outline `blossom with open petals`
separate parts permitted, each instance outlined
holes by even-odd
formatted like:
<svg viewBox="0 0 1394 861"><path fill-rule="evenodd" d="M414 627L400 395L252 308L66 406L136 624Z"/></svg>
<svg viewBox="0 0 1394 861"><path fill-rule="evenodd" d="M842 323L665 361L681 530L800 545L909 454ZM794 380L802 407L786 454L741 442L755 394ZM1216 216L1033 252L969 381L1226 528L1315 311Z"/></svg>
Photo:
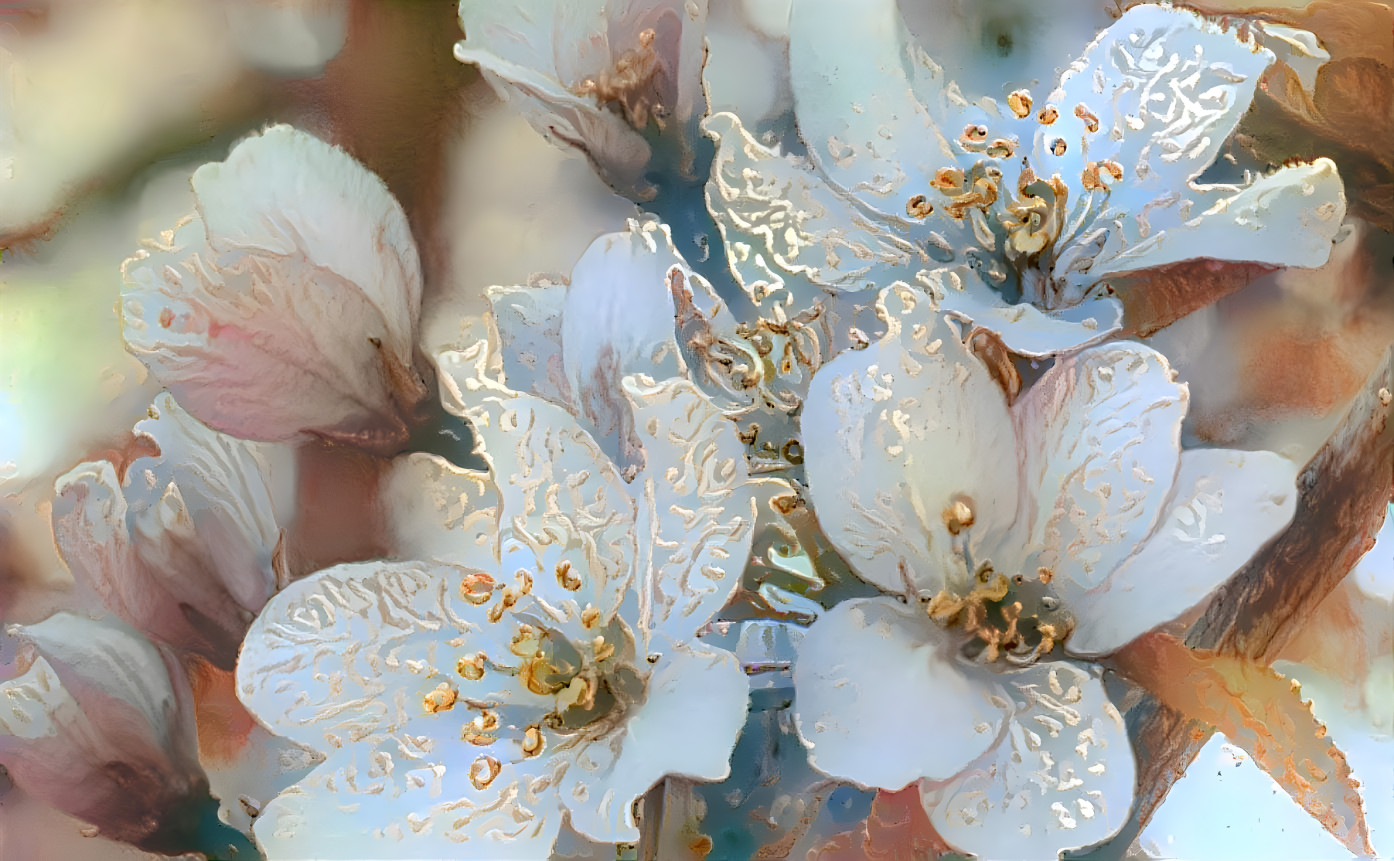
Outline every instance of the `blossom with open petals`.
<svg viewBox="0 0 1394 861"><path fill-rule="evenodd" d="M888 335L864 350L842 354L816 374L803 415L807 477L821 524L856 572L889 595L844 601L817 619L804 639L795 669L797 721L814 765L831 775L890 790L918 781L937 831L959 848L987 857L1024 857L1043 848L1079 847L1111 835L1125 822L1133 792L1134 764L1121 718L1090 664L1072 659L1106 654L1201 602L1286 523L1296 507L1295 464L1271 452L1179 449L1188 393L1159 353L1132 341L1092 347L1051 367L1011 404L985 367L965 347L955 324L936 314L924 293L897 284L880 294Z"/></svg>
<svg viewBox="0 0 1394 861"><path fill-rule="evenodd" d="M284 124L239 143L224 162L203 165L192 176L198 211L125 264L121 311L126 345L193 416L218 431L253 440L282 441L306 432L358 444L388 446L405 439L408 418L426 391L412 364L421 290L420 263L404 212L381 181L343 151Z"/></svg>
<svg viewBox="0 0 1394 861"><path fill-rule="evenodd" d="M598 842L629 842L639 838L633 803L665 774L721 780L745 714L748 685L734 655L702 644L694 635L728 600L749 551L755 511L742 451L733 426L686 380L631 376L623 382L645 466L627 483L593 437L560 405L510 390L488 373L484 344L440 358L446 408L470 421L489 472L460 469L433 455L413 454L399 459L383 490L398 545L413 550L416 560L338 565L297 582L273 598L248 635L238 666L238 694L258 718L280 734L328 754L327 762L268 806L254 828L270 857L538 858L547 856L565 816L573 829Z"/></svg>
<svg viewBox="0 0 1394 861"><path fill-rule="evenodd" d="M643 177L653 152L647 132L651 125L673 139L684 162L691 162L687 125L702 102L701 73L706 54L703 42L707 0L642 0L630 3L584 2L500 3L489 0L460 0L459 19L466 38L455 46L455 57L463 62L476 63L502 97L519 100L519 109L536 129L559 143L577 149L589 159L603 179L623 194L638 199L650 198L656 191Z"/></svg>
<svg viewBox="0 0 1394 861"><path fill-rule="evenodd" d="M218 666L231 670L247 626L285 577L282 536L275 503L278 488L289 488L293 471L288 449L270 444L246 442L209 429L184 411L167 393L156 398L148 419L136 425L136 439L146 454L120 469L108 460L85 462L58 479L53 514L54 536L72 574L95 591L109 610L154 639L194 652Z"/></svg>
<svg viewBox="0 0 1394 861"><path fill-rule="evenodd" d="M192 696L179 663L124 624L112 619L97 621L61 612L37 624L11 627L7 632L19 640L18 674L0 684L0 762L25 792L93 825L110 838L146 845L159 842L162 828L174 826L208 795L208 782L199 764Z"/></svg>
<svg viewBox="0 0 1394 861"><path fill-rule="evenodd" d="M790 62L798 125L816 171L760 145L732 115L718 114L705 127L719 141L707 202L721 230L733 270L751 297L803 306L822 288L851 291L896 280L917 281L949 312L998 333L1011 351L1030 356L1052 355L1100 341L1122 328L1122 307L1110 293L1109 278L1202 258L1311 268L1325 261L1346 209L1341 182L1330 159L1289 166L1263 177L1223 177L1211 169L1274 54L1185 10L1149 5L1130 8L1065 69L1053 91L1014 90L1001 101L964 94L910 38L893 0L848 4L835 0L809 0L793 5L790 28Z"/></svg>

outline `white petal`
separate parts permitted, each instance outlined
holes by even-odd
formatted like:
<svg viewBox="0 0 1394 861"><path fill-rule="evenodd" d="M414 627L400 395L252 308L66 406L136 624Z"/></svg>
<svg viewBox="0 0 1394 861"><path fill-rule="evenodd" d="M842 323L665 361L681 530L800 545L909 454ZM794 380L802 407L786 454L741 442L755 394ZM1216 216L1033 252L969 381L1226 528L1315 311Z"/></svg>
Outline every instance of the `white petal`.
<svg viewBox="0 0 1394 861"><path fill-rule="evenodd" d="M1346 211L1344 188L1333 162L1323 157L1311 163L1285 167L1242 188L1203 186L1161 199L1156 205L1139 205L1113 229L1086 277L1090 279L1201 258L1315 268L1326 263Z"/></svg>
<svg viewBox="0 0 1394 861"><path fill-rule="evenodd" d="M895 232L893 224L876 219L831 187L820 175L760 145L731 113L718 113L703 122L704 131L718 143L706 192L707 207L720 230L730 269L753 302L789 305L796 311L810 306L819 296L821 287L858 290L887 269L929 265L929 253Z"/></svg>
<svg viewBox="0 0 1394 861"><path fill-rule="evenodd" d="M230 670L248 625L276 587L276 556L281 537L274 496L292 478L294 466L288 449L242 441L211 430L186 413L167 393L156 398L151 418L136 425L136 434L155 446L156 453L130 462L123 483L109 461L86 462L58 479L53 514L54 535L65 561L75 576L94 587L106 606L136 628L160 640L196 652L221 667Z"/></svg>
<svg viewBox="0 0 1394 861"><path fill-rule="evenodd" d="M562 323L568 285L547 282L509 287L490 287L487 294L498 335L499 350L509 385L517 391L534 394L565 405L573 401L565 375L562 354Z"/></svg>
<svg viewBox="0 0 1394 861"><path fill-rule="evenodd" d="M969 769L941 787L921 786L934 828L955 847L984 859L1055 858L1061 850L1091 845L1118 832L1129 816L1134 790L1135 762L1120 712L1108 701L1103 684L1078 665L1059 661L1005 676L1016 709L999 744Z"/></svg>
<svg viewBox="0 0 1394 861"><path fill-rule="evenodd" d="M492 747L471 749L457 738L419 739L402 734L350 746L336 753L306 779L275 798L253 824L258 843L271 861L311 858L328 859L534 859L547 857L563 817L552 785L554 764L544 757L517 761L498 755L499 772L481 790L470 781L471 768L477 768L477 778L490 773L486 766L474 766L480 756L496 754Z"/></svg>
<svg viewBox="0 0 1394 861"><path fill-rule="evenodd" d="M983 365L966 351L954 328L931 310L926 296L899 284L882 292L883 315L891 329L883 340L862 350L844 352L815 373L802 416L806 476L821 526L861 577L889 591L933 594L944 588L951 575L964 573L965 561L955 550L945 518L954 502L968 502L975 525L968 532L973 547L991 546L1014 520L1017 495L1015 437L1004 396Z"/></svg>
<svg viewBox="0 0 1394 861"><path fill-rule="evenodd" d="M615 735L585 747L558 786L559 795L569 811L571 825L582 834L603 842L634 842L640 835L632 810L633 803L666 774L700 780L722 780L730 773L730 756L746 717L749 683L732 653L697 643L667 643L646 684L646 698Z"/></svg>
<svg viewBox="0 0 1394 861"><path fill-rule="evenodd" d="M1144 3L1126 10L1064 73L1048 100L1057 107L1060 119L1037 130L1034 162L1040 175L1057 171L1075 189L1085 162L1111 160L1120 163L1130 205L1121 209L1136 213L1147 200L1187 188L1187 183L1209 167L1251 103L1261 74L1274 60L1272 52L1240 40L1233 27L1228 33L1191 11ZM1088 131L1087 120L1075 114L1081 104L1100 122L1097 132ZM1062 157L1050 153L1054 140L1063 139L1068 147Z"/></svg>
<svg viewBox="0 0 1394 861"><path fill-rule="evenodd" d="M1274 453L1204 449L1184 452L1166 515L1140 550L1101 585L1088 592L1064 595L1077 616L1077 627L1066 644L1069 651L1080 656L1110 653L1143 633L1186 612L1204 600L1289 522L1295 509L1297 464Z"/></svg>
<svg viewBox="0 0 1394 861"><path fill-rule="evenodd" d="M636 437L635 420L620 380L627 373L643 373L660 379L684 373L675 338L675 311L667 276L674 267L688 271L672 243L668 228L655 222L632 222L628 231L601 235L575 265L562 319L561 340L565 374L574 400L569 406L608 455L630 476L643 464L643 452Z"/></svg>
<svg viewBox="0 0 1394 861"><path fill-rule="evenodd" d="M428 560L490 572L498 566L498 495L487 473L458 467L435 455L417 452L397 458L382 479L379 492L397 554L401 558Z"/></svg>
<svg viewBox="0 0 1394 861"><path fill-rule="evenodd" d="M686 641L722 608L738 584L750 551L756 516L754 487L750 485L744 447L736 436L736 428L688 380L672 379L658 383L630 376L624 381L647 458L647 466L633 484L639 498L638 533L639 628L646 637L661 632L680 642Z"/></svg>
<svg viewBox="0 0 1394 861"><path fill-rule="evenodd" d="M470 681L457 672L457 661L481 652L498 664L514 663L506 650L514 628L507 613L501 623L487 623L485 607L466 604L460 593L462 579L473 572L414 563L362 563L332 567L290 585L272 599L247 635L237 669L237 696L258 719L281 735L324 753L374 733L402 729L416 720L440 733L452 712L428 713L423 699L443 682L462 696L524 704L539 704L513 676L487 669L480 680Z"/></svg>
<svg viewBox="0 0 1394 861"><path fill-rule="evenodd" d="M1110 297L1088 299L1076 305L1051 311L1043 311L1028 303L1012 304L1003 300L1000 293L989 286L978 271L965 265L918 273L917 283L938 300L941 310L951 316L969 321L975 327L981 327L998 334L1005 346L1013 352L1029 358L1042 358L1071 352L1106 339L1123 327L1123 306L1117 299Z"/></svg>
<svg viewBox="0 0 1394 861"><path fill-rule="evenodd" d="M993 701L1006 693L989 674L955 664L949 640L915 602L908 606L888 597L846 600L820 617L803 637L794 671L796 721L812 765L831 776L871 787L897 790L920 778L945 779L957 773L994 743L1004 715Z"/></svg>
<svg viewBox="0 0 1394 861"><path fill-rule="evenodd" d="M286 126L276 126L236 147L226 162L204 165L193 177L199 212L158 245L127 262L122 306L123 333L129 347L192 414L215 429L248 439L281 440L309 431L371 444L402 437L406 432L404 417L425 392L411 365L420 300L421 273L405 215L380 180L340 150Z"/></svg>
<svg viewBox="0 0 1394 861"><path fill-rule="evenodd" d="M914 43L901 19L895 0L875 0L849 5L833 0L802 0L792 7L790 22L790 68L799 129L817 166L837 185L888 216L903 218L907 201L917 194L928 194L936 169L958 165L958 156L949 144L963 129L952 125L960 113L945 103L943 74ZM955 221L939 206L926 220L927 229L942 234L936 245L956 249L969 229L965 220Z"/></svg>
<svg viewBox="0 0 1394 861"><path fill-rule="evenodd" d="M1187 386L1177 383L1165 357L1149 347L1129 341L1094 347L1055 364L1014 404L1013 415L1023 448L1024 508L1015 539L1029 555L1023 574L1034 577L1041 567L1062 580L1058 588L1084 591L1100 583L1150 535L1168 501L1179 464L1181 426L1190 398Z"/></svg>
<svg viewBox="0 0 1394 861"><path fill-rule="evenodd" d="M439 358L446 409L467 419L472 425L499 496L500 558L530 553L529 569L537 571L531 592L556 622L576 620L588 605L594 606L607 621L616 610L632 579L636 557L635 503L616 468L591 437L565 409L540 399L515 393L479 378L468 354L446 352Z"/></svg>
<svg viewBox="0 0 1394 861"><path fill-rule="evenodd" d="M1383 524L1375 539L1375 545L1360 558L1350 576L1360 591L1369 596L1381 599L1386 602L1394 602L1394 504L1391 504Z"/></svg>

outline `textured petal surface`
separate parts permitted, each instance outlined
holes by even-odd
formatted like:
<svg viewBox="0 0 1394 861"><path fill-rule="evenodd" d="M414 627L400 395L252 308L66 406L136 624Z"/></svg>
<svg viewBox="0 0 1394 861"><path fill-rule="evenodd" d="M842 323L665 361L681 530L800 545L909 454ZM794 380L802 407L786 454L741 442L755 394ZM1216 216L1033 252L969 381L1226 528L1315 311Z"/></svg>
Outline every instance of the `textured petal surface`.
<svg viewBox="0 0 1394 861"><path fill-rule="evenodd" d="M991 546L1013 521L1018 492L1014 433L1004 396L983 365L966 351L954 327L930 310L926 296L901 285L883 291L880 302L890 330L884 339L862 350L845 352L819 370L812 381L802 420L805 466L812 499L824 529L859 575L885 590L933 596L955 577L966 577L964 557L956 549L945 518L956 501L968 505L973 523L970 538L973 548Z"/></svg>
<svg viewBox="0 0 1394 861"><path fill-rule="evenodd" d="M421 275L414 245L402 210L380 181L341 150L285 126L276 126L236 147L226 162L204 165L193 176L199 211L158 244L127 262L121 309L126 344L191 413L212 428L247 439L282 440L306 431L372 444L399 438L406 433L404 417L425 392L412 367L413 342L420 301Z"/></svg>
<svg viewBox="0 0 1394 861"><path fill-rule="evenodd" d="M1184 451L1165 517L1137 553L1100 585L1087 592L1064 591L1064 599L1077 615L1078 627L1067 642L1068 651L1081 656L1110 653L1148 630L1181 615L1198 604L1243 565L1251 556L1291 520L1295 508L1297 464L1272 452L1246 452L1218 449Z"/></svg>
<svg viewBox="0 0 1394 861"><path fill-rule="evenodd" d="M1014 708L1003 738L989 753L956 778L940 786L922 786L922 794L935 829L956 848L987 859L1053 858L1063 849L1088 846L1116 833L1128 819L1133 796L1135 762L1121 715L1108 700L1102 683L1079 665L1059 661L1004 676Z"/></svg>
<svg viewBox="0 0 1394 861"><path fill-rule="evenodd" d="M1151 532L1168 500L1179 462L1181 425L1190 399L1187 386L1177 383L1163 355L1141 344L1122 342L1088 349L1076 356L1056 362L1012 407L1023 449L1024 507L1017 537L1029 555L1021 572L1033 577L1042 568L1082 589L1093 588L1118 567Z"/></svg>
<svg viewBox="0 0 1394 861"><path fill-rule="evenodd" d="M818 619L803 638L794 670L796 721L813 766L829 775L871 787L897 790L920 778L945 779L957 773L994 744L1004 716L1005 691L988 672L956 665L950 640L932 623L916 602L908 606L888 597L844 600Z"/></svg>
<svg viewBox="0 0 1394 861"><path fill-rule="evenodd" d="M633 803L666 774L702 780L722 780L730 773L730 755L747 715L748 681L734 654L693 641L689 643L667 642L647 682L645 701L626 717L622 730L588 745L560 781L558 791L569 812L571 826L584 835L603 842L637 842L640 835L633 813Z"/></svg>
<svg viewBox="0 0 1394 861"><path fill-rule="evenodd" d="M576 620L589 604L607 621L617 608L632 579L636 558L635 503L618 471L597 444L565 409L535 397L520 395L479 378L464 354L446 353L439 357L447 408L471 422L499 495L499 543L501 560L521 553L534 570L532 594L555 621Z"/></svg>
<svg viewBox="0 0 1394 861"><path fill-rule="evenodd" d="M497 286L489 288L487 294L498 335L499 350L508 384L519 391L534 394L559 403L570 403L572 398L569 384L565 376L562 353L562 320L569 286L561 283L542 282L533 284L507 287Z"/></svg>
<svg viewBox="0 0 1394 861"><path fill-rule="evenodd" d="M638 530L639 558L636 580L639 615L636 628L647 637L661 632L681 643L688 640L724 606L737 585L749 554L755 526L755 488L749 484L744 447L736 436L736 428L689 382L675 378L657 383L629 376L625 382L649 465L632 484L639 499Z"/></svg>
<svg viewBox="0 0 1394 861"><path fill-rule="evenodd" d="M288 449L243 441L211 430L187 414L167 393L156 398L151 418L136 425L137 438L156 452L131 462L122 481L108 461L85 462L57 480L53 520L55 537L69 569L98 593L106 607L149 636L195 652L229 670L248 625L276 587L276 553L281 540L275 497L292 480L294 467Z"/></svg>
<svg viewBox="0 0 1394 861"><path fill-rule="evenodd" d="M397 458L383 479L379 492L393 538L397 556L406 559L428 560L490 572L498 568L498 495L487 473L458 467L438 456L422 453L414 453Z"/></svg>

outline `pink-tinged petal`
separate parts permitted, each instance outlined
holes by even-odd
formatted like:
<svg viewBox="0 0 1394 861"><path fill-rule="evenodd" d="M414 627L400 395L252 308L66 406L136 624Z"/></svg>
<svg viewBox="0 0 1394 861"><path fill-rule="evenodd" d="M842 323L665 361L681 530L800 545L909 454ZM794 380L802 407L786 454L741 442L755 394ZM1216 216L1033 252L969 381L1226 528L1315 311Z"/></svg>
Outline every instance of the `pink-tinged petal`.
<svg viewBox="0 0 1394 861"><path fill-rule="evenodd" d="M344 748L269 804L253 825L258 844L270 859L336 858L373 859L477 859L481 861L546 858L564 818L554 786L561 759L546 756L527 759L501 749L501 745L474 747L447 733L428 739L401 732Z"/></svg>
<svg viewBox="0 0 1394 861"><path fill-rule="evenodd" d="M58 479L53 514L54 535L65 562L78 580L95 591L107 608L152 638L201 655L221 668L231 669L249 624L285 575L276 499L293 479L294 466L288 449L247 442L211 430L193 418L167 394L156 399L149 419L136 425L137 438L156 452L117 469L107 461L86 462Z"/></svg>
<svg viewBox="0 0 1394 861"><path fill-rule="evenodd" d="M794 670L796 722L813 766L829 775L871 787L898 790L921 778L943 780L956 774L996 743L1007 705L1006 692L991 673L956 663L952 641L927 616L917 601L907 605L887 597L845 600L817 619L803 638Z"/></svg>
<svg viewBox="0 0 1394 861"><path fill-rule="evenodd" d="M1202 602L1290 521L1296 506L1298 465L1276 453L1207 449L1182 452L1174 488L1163 520L1138 551L1101 584L1088 591L1071 589L1063 594L1067 605L1075 611L1078 626L1065 645L1071 653L1087 656L1111 653L1150 629L1182 615Z"/></svg>
<svg viewBox="0 0 1394 861"><path fill-rule="evenodd" d="M503 599L496 576L466 568L378 562L335 566L292 584L274 597L249 631L237 666L237 693L250 712L277 733L323 753L378 733L414 728L439 733L452 711L434 712L426 702L443 683L458 697L533 705L542 703L512 675L491 668L517 664L507 647L516 629L507 613L497 622L488 622L488 610ZM483 672L462 671L462 658ZM489 599L475 605L466 596Z"/></svg>
<svg viewBox="0 0 1394 861"><path fill-rule="evenodd" d="M517 394L482 376L470 363L484 352L482 344L469 352L445 352L438 358L445 409L470 421L499 497L499 557L525 559L532 578L531 593L549 617L559 624L577 620L588 606L597 609L604 625L616 612L633 576L636 557L635 503L620 473L594 440L565 409L536 397Z"/></svg>
<svg viewBox="0 0 1394 861"><path fill-rule="evenodd" d="M687 641L723 607L738 584L748 558L755 527L756 509L755 487L750 485L744 447L736 435L736 428L692 383L676 378L657 383L645 378L628 377L624 383L649 465L631 484L638 499L637 630L647 639L661 633L680 642Z"/></svg>
<svg viewBox="0 0 1394 861"><path fill-rule="evenodd" d="M207 793L207 780L199 767L192 697L180 665L127 626L114 620L95 621L62 612L38 624L9 629L20 640L30 662L22 674L0 684L0 762L27 793L91 823L111 838L138 843L154 834L166 823L163 817L177 813Z"/></svg>
<svg viewBox="0 0 1394 861"><path fill-rule="evenodd" d="M214 429L247 439L276 441L308 432L367 445L389 446L405 438L407 421L426 391L413 366L414 337L420 302L421 274L415 248L403 211L380 180L339 149L286 126L276 126L236 147L225 162L205 165L193 175L198 211L157 244L126 262L121 310L127 346L195 417Z"/></svg>
<svg viewBox="0 0 1394 861"><path fill-rule="evenodd" d="M1149 347L1129 341L1095 347L1056 363L1013 405L1013 416L1023 451L1023 509L1012 549L1024 556L1002 560L1019 563L1021 570L1006 573L1061 578L1058 589L1089 589L1103 581L1152 531L1167 503L1179 463L1181 426L1189 401L1188 387L1178 382L1164 356Z"/></svg>
<svg viewBox="0 0 1394 861"><path fill-rule="evenodd" d="M666 774L700 780L722 780L730 773L730 756L746 717L749 688L747 678L732 653L696 642L682 643L659 638L661 652L647 681L645 698L617 731L582 748L558 785L558 794L568 811L570 824L583 835L604 842L636 842L640 836L632 805Z"/></svg>
<svg viewBox="0 0 1394 861"><path fill-rule="evenodd" d="M982 549L993 547L1014 520L1018 491L1014 430L1004 395L982 363L968 352L954 326L932 310L928 297L901 284L882 292L879 305L890 331L882 340L862 350L845 351L815 373L801 418L806 472L814 506L829 537L860 576L884 589L907 594L934 594L951 584L968 586L964 542L980 561Z"/></svg>
<svg viewBox="0 0 1394 861"><path fill-rule="evenodd" d="M1116 833L1126 823L1133 801L1135 762L1121 714L1108 700L1103 684L1080 665L1057 661L1002 675L1014 709L1001 741L981 759L952 780L936 786L924 784L920 789L934 829L956 848L983 858L1055 858L1060 851L1092 845Z"/></svg>

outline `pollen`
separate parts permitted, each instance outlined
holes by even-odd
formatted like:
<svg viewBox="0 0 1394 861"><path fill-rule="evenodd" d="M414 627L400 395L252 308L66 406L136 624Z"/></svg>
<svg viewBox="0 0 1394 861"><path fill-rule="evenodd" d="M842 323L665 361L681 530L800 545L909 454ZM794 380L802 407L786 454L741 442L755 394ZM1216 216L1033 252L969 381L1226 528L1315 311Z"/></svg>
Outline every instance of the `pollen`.
<svg viewBox="0 0 1394 861"><path fill-rule="evenodd" d="M1015 91L1008 95L1007 100L1008 107L1017 118L1025 118L1030 114L1033 102L1030 92L1024 89Z"/></svg>
<svg viewBox="0 0 1394 861"><path fill-rule="evenodd" d="M960 192L964 185L964 172L958 168L945 167L937 170L931 184L934 188L943 192Z"/></svg>
<svg viewBox="0 0 1394 861"><path fill-rule="evenodd" d="M580 576L573 570L570 561L564 560L556 564L555 573L558 582L561 586L569 591L575 592L580 590L582 583Z"/></svg>
<svg viewBox="0 0 1394 861"><path fill-rule="evenodd" d="M908 200L906 206L906 211L907 215L913 218L922 219L933 213L934 208L928 201L925 195L921 194L917 194Z"/></svg>
<svg viewBox="0 0 1394 861"><path fill-rule="evenodd" d="M450 710L455 704L457 700L457 693L446 683L442 683L423 697L423 707L427 713L437 713Z"/></svg>
<svg viewBox="0 0 1394 861"><path fill-rule="evenodd" d="M1059 117L1059 111L1054 105L1045 105L1037 114L1037 121L1043 125L1051 125L1055 123Z"/></svg>
<svg viewBox="0 0 1394 861"><path fill-rule="evenodd" d="M490 599L495 585L494 579L490 575L480 572L465 575L460 584L459 592L462 599L471 604L477 606L484 604Z"/></svg>
<svg viewBox="0 0 1394 861"><path fill-rule="evenodd" d="M476 746L487 746L493 744L497 739L497 733L500 723L498 716L494 711L484 710L462 729L461 739Z"/></svg>
<svg viewBox="0 0 1394 861"><path fill-rule="evenodd" d="M1066 141L1062 138L1056 138L1051 145L1051 153L1057 157L1062 156L1066 153L1067 149Z"/></svg>
<svg viewBox="0 0 1394 861"><path fill-rule="evenodd" d="M1086 130L1090 133L1094 133L1098 132L1100 125L1098 117L1094 114L1083 104L1079 104L1074 108L1074 115L1084 122Z"/></svg>
<svg viewBox="0 0 1394 861"><path fill-rule="evenodd" d="M975 520L975 514L967 499L959 498L946 507L942 513L943 521L950 534L957 535L963 530L972 526Z"/></svg>
<svg viewBox="0 0 1394 861"><path fill-rule="evenodd" d="M539 755L542 751L545 744L545 740L538 725L533 725L526 728L523 739L522 746L523 755L530 758Z"/></svg>
<svg viewBox="0 0 1394 861"><path fill-rule="evenodd" d="M459 675L470 681L478 681L484 676L486 655L481 651L472 656L461 657L456 663L456 670Z"/></svg>
<svg viewBox="0 0 1394 861"><path fill-rule="evenodd" d="M472 763L469 769L469 780L476 789L481 791L487 788L498 776L503 766L498 759L490 756L481 756Z"/></svg>

